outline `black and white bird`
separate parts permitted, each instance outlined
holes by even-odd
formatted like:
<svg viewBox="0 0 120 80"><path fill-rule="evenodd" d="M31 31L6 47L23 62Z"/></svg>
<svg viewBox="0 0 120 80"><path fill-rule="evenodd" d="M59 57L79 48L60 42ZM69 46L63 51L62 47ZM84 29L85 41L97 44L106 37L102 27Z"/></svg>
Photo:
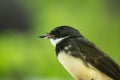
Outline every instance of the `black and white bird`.
<svg viewBox="0 0 120 80"><path fill-rule="evenodd" d="M120 66L106 54L98 48L93 43L89 41L82 35L81 35L79 31L69 26L60 26L53 29L50 33L43 35L41 35L40 38L43 38L50 39L51 43L55 46L56 54L59 61L70 74L77 80L120 80Z"/></svg>

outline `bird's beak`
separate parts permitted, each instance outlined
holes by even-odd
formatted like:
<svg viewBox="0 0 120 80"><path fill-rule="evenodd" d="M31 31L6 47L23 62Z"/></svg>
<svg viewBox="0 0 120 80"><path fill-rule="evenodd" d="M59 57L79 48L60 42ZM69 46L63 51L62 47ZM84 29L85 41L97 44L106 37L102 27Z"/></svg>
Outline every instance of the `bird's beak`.
<svg viewBox="0 0 120 80"><path fill-rule="evenodd" d="M42 34L44 35L39 36L39 38L49 39L54 37L55 36L48 33L46 34Z"/></svg>

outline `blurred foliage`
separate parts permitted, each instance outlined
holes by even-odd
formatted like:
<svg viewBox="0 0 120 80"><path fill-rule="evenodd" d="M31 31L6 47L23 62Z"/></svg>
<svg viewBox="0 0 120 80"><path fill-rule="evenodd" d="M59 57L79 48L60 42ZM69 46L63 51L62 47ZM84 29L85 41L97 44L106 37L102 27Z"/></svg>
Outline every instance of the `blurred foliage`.
<svg viewBox="0 0 120 80"><path fill-rule="evenodd" d="M69 74L60 64L57 59L55 54L54 47L50 44L48 40L43 40L38 38L38 36L47 32L48 32L55 27L61 25L69 25L79 29L82 34L91 41L95 43L97 45L110 56L118 63L120 64L120 58L119 60L120 52L120 21L120 4L119 6L120 1L118 0L65 0L67 1L61 0L62 1L56 0L17 0L18 5L23 9L24 13L27 14L28 20L29 23L27 27L32 27L30 31L23 32L12 28L13 29L8 29L0 32L0 80L73 80L73 79ZM11 25L8 26L11 27Z"/></svg>

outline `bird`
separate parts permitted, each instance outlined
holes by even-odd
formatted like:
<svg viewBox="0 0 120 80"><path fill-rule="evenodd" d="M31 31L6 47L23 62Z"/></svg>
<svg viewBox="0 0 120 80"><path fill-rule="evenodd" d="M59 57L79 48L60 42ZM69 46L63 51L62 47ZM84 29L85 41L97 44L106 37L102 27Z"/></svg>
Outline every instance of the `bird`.
<svg viewBox="0 0 120 80"><path fill-rule="evenodd" d="M57 56L58 60L63 66L71 75L75 80L120 80L120 68L119 64L114 61L113 59L100 49L97 46L82 35L79 30L70 26L63 25L61 26L56 27L53 29L48 33L44 34L38 37L41 38L49 39L51 43L55 46L56 58Z"/></svg>

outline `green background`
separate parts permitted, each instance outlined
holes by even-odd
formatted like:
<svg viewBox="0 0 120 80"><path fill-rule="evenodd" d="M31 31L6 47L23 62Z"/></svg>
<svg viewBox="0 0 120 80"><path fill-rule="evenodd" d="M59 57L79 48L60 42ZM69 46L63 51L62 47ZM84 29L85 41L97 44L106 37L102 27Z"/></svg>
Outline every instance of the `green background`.
<svg viewBox="0 0 120 80"><path fill-rule="evenodd" d="M22 1L17 0L20 2L18 2L23 8L29 17L29 25L31 26L32 30L26 34L22 34L14 30L9 30L2 33L0 33L0 80L74 80L69 74L61 65L58 61L55 54L55 49L48 40L38 38L39 35L49 32L49 31L57 26L63 25L67 25L72 26L77 29L88 39L93 42L101 49L110 56L119 64L120 64L120 4L119 6L120 1L115 0L20 0Z"/></svg>

